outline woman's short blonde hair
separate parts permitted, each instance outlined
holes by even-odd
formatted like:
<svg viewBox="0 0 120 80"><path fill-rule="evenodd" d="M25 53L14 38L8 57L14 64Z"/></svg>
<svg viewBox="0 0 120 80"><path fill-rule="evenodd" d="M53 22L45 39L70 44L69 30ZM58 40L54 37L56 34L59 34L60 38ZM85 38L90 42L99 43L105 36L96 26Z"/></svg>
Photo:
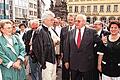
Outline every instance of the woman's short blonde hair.
<svg viewBox="0 0 120 80"><path fill-rule="evenodd" d="M0 29L5 27L3 26L6 24L14 24L8 19L3 19L5 20L1 20L0 23Z"/></svg>

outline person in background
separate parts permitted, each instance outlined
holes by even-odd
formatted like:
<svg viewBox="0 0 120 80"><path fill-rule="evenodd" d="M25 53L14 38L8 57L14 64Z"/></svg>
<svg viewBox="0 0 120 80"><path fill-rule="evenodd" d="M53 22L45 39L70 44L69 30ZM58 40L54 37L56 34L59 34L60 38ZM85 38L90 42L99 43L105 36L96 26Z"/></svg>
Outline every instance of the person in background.
<svg viewBox="0 0 120 80"><path fill-rule="evenodd" d="M60 50L61 56L65 57L64 56L65 52L64 54L65 45L65 41L67 36L68 31L69 31L75 28L75 20L74 15L68 15L67 20L69 25L65 27L64 26L61 30L60 39ZM62 62L62 80L70 80L70 73L69 69L66 69L64 65L65 63L63 59Z"/></svg>
<svg viewBox="0 0 120 80"><path fill-rule="evenodd" d="M98 63L98 69L101 73L102 71L102 80L120 80L120 32L119 34L120 30L120 23L116 22L111 22L109 25L108 30L109 30L111 34L108 36L102 36L102 39L104 43L106 48L103 54L102 53L100 54L99 52Z"/></svg>
<svg viewBox="0 0 120 80"><path fill-rule="evenodd" d="M25 68L23 63L24 61L25 53L25 49L24 47L17 36L16 35L12 35L12 27L13 29L12 22L9 20L1 20L0 23L2 35L0 37L0 58L3 60L1 65L0 66L2 74L2 76L3 80L24 80L26 79L25 72Z"/></svg>
<svg viewBox="0 0 120 80"><path fill-rule="evenodd" d="M53 26L54 22L54 18L55 16L53 12L49 11L45 11L42 15L42 24L38 29L34 35L33 40L33 45L32 43L33 49L33 54L34 52L37 58L38 63L41 64L42 72L42 80L56 80L56 66L55 53L55 49L53 40L51 36L51 34L49 30L49 28Z"/></svg>
<svg viewBox="0 0 120 80"><path fill-rule="evenodd" d="M26 69L27 69L27 74L30 73L31 73L31 76L32 80L41 80L41 72L39 66L39 65L36 60L36 58L34 54L33 52L32 54L32 42L33 36L35 32L39 26L39 20L35 19L34 20L30 20L29 25L31 28L31 30L28 30L28 31L24 33L23 38L23 40L24 42L27 55L25 56L28 56L28 60L29 58L28 62L29 62ZM29 68L30 70L32 72L29 72Z"/></svg>
<svg viewBox="0 0 120 80"><path fill-rule="evenodd" d="M60 26L63 28L64 27L68 26L67 22L63 19L62 18Z"/></svg>
<svg viewBox="0 0 120 80"><path fill-rule="evenodd" d="M15 32L20 34L19 38L20 37L22 39L24 34L26 31L26 25L24 23L20 23L22 24L19 24L19 31L17 31Z"/></svg>
<svg viewBox="0 0 120 80"><path fill-rule="evenodd" d="M61 25L61 19L62 18L58 17L56 19L55 17L54 25L55 23L55 28L54 29L60 38L61 28L62 28Z"/></svg>
<svg viewBox="0 0 120 80"><path fill-rule="evenodd" d="M104 27L102 22L98 20L96 22L95 20L93 27L97 32L97 33L100 37L101 39L103 34L105 36L110 35L110 32L107 31L102 28Z"/></svg>
<svg viewBox="0 0 120 80"><path fill-rule="evenodd" d="M103 34L105 36L110 35L110 32L103 30L103 26L104 27L102 22L98 20L96 21L95 21L93 25L93 29L95 29L96 30L98 35L99 35L99 36L101 39ZM98 46L96 44L94 45L95 51L95 55L94 53L95 59L95 63L96 67L95 67L97 72L96 73L97 78L99 79L100 78L101 79L102 78L101 75L102 77L101 72L99 77L99 72L97 68L98 64L98 57L97 50Z"/></svg>

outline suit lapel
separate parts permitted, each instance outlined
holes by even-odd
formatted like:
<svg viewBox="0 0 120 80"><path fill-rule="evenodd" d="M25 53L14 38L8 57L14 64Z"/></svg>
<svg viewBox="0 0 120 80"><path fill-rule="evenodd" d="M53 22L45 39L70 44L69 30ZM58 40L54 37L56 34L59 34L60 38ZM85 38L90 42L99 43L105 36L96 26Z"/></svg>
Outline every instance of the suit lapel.
<svg viewBox="0 0 120 80"><path fill-rule="evenodd" d="M84 45L89 42L89 39L88 39L90 35L89 29L85 27L85 28L81 42L80 48L82 49L83 48L87 45Z"/></svg>
<svg viewBox="0 0 120 80"><path fill-rule="evenodd" d="M71 37L70 40L71 38L74 43L76 48L78 48L75 40L76 34L76 29L72 29L74 30L70 30L72 31L71 34L73 36L69 36Z"/></svg>

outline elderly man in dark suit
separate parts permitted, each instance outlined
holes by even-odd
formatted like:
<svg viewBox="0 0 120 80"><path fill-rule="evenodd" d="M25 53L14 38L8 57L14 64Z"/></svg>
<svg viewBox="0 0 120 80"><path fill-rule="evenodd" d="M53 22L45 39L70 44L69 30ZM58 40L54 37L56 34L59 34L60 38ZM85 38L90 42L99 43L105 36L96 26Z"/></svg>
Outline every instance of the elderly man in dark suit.
<svg viewBox="0 0 120 80"><path fill-rule="evenodd" d="M94 55L94 45L95 43L98 44L101 50L99 51L102 51L102 47L101 47L103 44L100 38L97 34L95 30L87 28L85 25L86 21L86 16L81 14L77 14L75 22L76 28L72 30L68 33L68 36L66 40L66 44L64 58L66 68L69 68L70 66L71 72L71 80L97 80L96 76L95 73L96 75L94 68L95 68ZM69 63L70 60L70 65Z"/></svg>

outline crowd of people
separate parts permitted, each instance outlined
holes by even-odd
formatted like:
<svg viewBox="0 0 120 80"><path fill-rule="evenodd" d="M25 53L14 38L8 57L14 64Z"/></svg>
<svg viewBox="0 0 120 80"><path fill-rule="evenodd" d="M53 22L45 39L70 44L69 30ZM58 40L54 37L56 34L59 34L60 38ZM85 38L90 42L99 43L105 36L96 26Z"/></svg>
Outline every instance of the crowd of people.
<svg viewBox="0 0 120 80"><path fill-rule="evenodd" d="M120 80L120 23L117 21L113 21L109 22L109 26L105 27L108 29L104 29L104 23L98 20L96 20L93 24L93 26L88 25L86 21L86 16L82 14L78 14L77 16L73 15L68 15L67 18L67 22L66 22L59 17L55 17L54 13L48 10L43 13L41 17L41 24L40 24L38 19L34 19L29 21L29 25L28 26L23 23L20 23L17 27L14 21L8 19L2 20L0 20L0 80L56 80L58 68L62 68L62 75L61 79L64 80Z"/></svg>

